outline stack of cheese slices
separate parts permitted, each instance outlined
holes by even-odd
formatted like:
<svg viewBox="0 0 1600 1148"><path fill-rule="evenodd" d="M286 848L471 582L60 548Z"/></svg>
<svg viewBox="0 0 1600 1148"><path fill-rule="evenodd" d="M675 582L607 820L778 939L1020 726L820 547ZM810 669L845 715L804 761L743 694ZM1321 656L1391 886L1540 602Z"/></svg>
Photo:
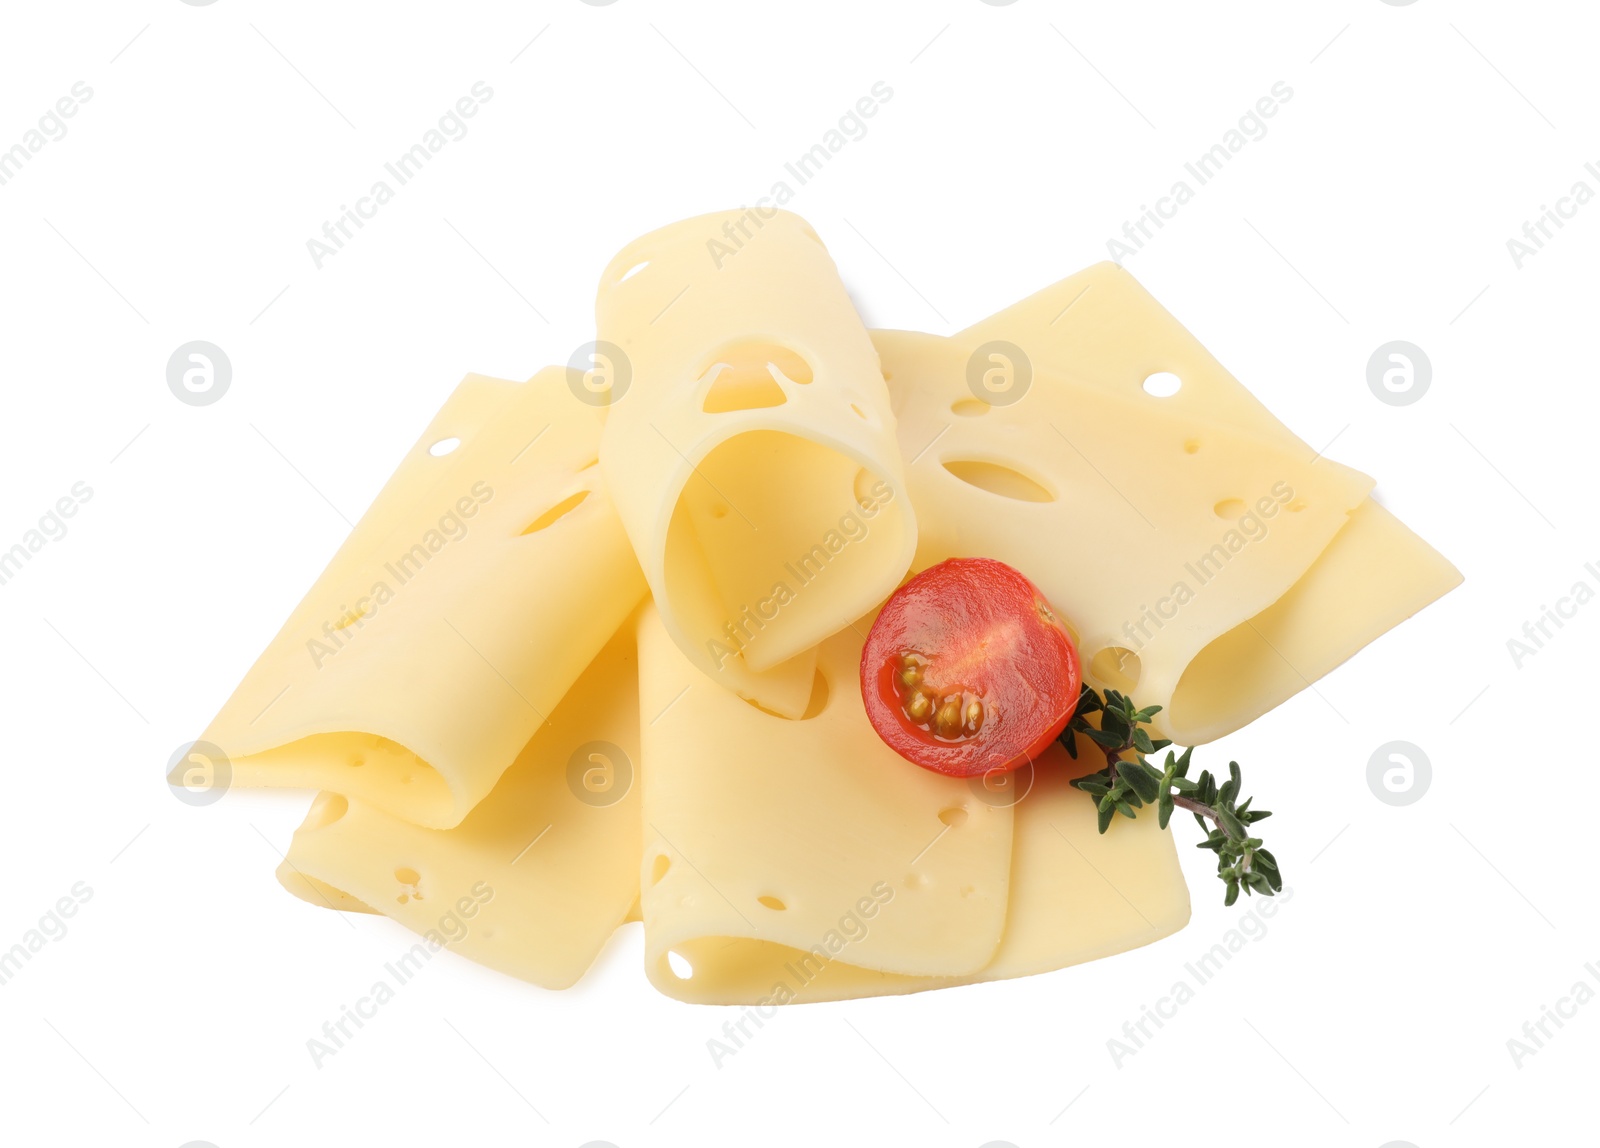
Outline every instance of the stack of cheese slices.
<svg viewBox="0 0 1600 1148"><path fill-rule="evenodd" d="M573 985L621 923L643 919L647 975L662 992L690 1002L767 1004L894 993L1038 973L1144 945L1184 926L1190 907L1171 836L1146 817L1097 833L1094 802L1067 782L1104 764L1087 742L1074 762L1058 746L1017 774L963 781L914 767L879 741L862 710L857 664L875 610L909 576L952 556L991 556L1024 572L1072 625L1089 682L1162 707L1157 732L1187 746L1224 736L1291 696L1460 581L1451 565L1370 497L1373 480L1319 456L1276 420L1118 265L1095 265L952 337L865 329L815 231L792 213L762 210L695 217L640 238L601 277L597 340L582 366L546 368L526 383L466 377L202 737L228 760L233 783L319 790L278 874L286 888L318 907L385 914L442 947L546 988ZM1152 375L1176 375L1177 389L1146 387Z"/></svg>

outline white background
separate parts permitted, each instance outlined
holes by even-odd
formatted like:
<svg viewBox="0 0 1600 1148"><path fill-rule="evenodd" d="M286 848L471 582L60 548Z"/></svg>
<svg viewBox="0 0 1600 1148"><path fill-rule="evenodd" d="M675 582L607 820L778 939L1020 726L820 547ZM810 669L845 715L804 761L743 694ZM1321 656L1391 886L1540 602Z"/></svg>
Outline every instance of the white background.
<svg viewBox="0 0 1600 1148"><path fill-rule="evenodd" d="M686 1144L1239 1142L1373 1146L1579 1142L1600 1041L1600 1005L1586 1006L1519 1069L1505 1043L1600 960L1583 726L1594 705L1596 604L1517 669L1505 644L1600 559L1592 496L1598 205L1588 205L1519 271L1505 243L1600 161L1592 5L1467 2L874 4L422 3L124 2L8 5L0 24L0 149L15 143L79 80L94 96L0 193L4 451L0 543L9 546L78 481L95 492L69 526L0 591L7 757L0 809L0 948L8 947L78 881L94 890L69 927L0 989L0 1140L44 1144ZM1293 893L1269 929L1119 1070L1106 1045L1235 922L1188 823L1176 822L1196 908L1188 929L1147 949L1036 979L785 1012L719 1071L705 1050L727 1013L659 998L643 980L638 927L626 928L577 990L547 993L452 958L435 961L340 1054L316 1070L304 1044L411 942L388 920L340 917L290 899L272 877L306 796L238 789L203 810L174 801L161 776L172 750L201 731L462 374L525 378L592 337L592 286L613 252L635 235L684 216L756 200L878 80L893 98L792 202L828 243L869 324L950 333L1085 265L1279 80L1294 96L1253 142L1126 265L1302 438L1378 478L1381 499L1461 567L1466 585L1204 758L1244 762ZM480 79L494 99L338 256L317 270L305 244ZM165 382L167 356L193 338L220 344L235 368L232 389L213 407L180 405ZM1434 364L1432 389L1414 406L1385 406L1366 387L1367 357L1392 338L1418 343ZM1368 756L1394 738L1423 747L1435 774L1422 801L1394 809L1367 788Z"/></svg>

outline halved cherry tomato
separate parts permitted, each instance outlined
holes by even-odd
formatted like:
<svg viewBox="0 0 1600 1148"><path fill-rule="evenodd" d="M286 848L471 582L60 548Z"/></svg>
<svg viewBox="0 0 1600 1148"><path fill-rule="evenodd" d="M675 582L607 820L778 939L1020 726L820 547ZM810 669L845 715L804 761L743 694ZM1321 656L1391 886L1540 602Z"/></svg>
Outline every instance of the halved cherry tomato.
<svg viewBox="0 0 1600 1148"><path fill-rule="evenodd" d="M866 639L860 669L862 695L868 719L884 742L910 762L947 775L966 777L1013 770L1039 756L1062 731L1076 709L1081 685L1080 658L1064 623L1037 588L1015 568L988 558L955 558L931 567L905 584L889 598Z"/></svg>

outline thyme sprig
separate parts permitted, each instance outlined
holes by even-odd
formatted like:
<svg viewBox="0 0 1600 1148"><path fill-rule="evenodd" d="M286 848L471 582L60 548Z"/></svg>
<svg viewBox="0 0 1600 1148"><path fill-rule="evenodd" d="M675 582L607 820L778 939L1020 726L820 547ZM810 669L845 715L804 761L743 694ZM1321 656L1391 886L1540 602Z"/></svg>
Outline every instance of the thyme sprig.
<svg viewBox="0 0 1600 1148"><path fill-rule="evenodd" d="M1251 832L1250 825L1271 816L1270 811L1251 809L1252 798L1239 802L1242 780L1239 764L1230 761L1228 779L1219 785L1209 771L1202 771L1197 780L1187 777L1193 748L1187 746L1179 757L1169 750L1160 769L1146 759L1173 744L1170 740L1152 738L1145 727L1162 707L1137 708L1128 696L1110 688L1103 696L1084 683L1076 713L1059 739L1069 754L1077 758L1075 734L1082 734L1104 750L1108 766L1102 770L1074 780L1071 784L1097 799L1099 832L1105 833L1118 813L1131 819L1145 806L1156 806L1159 826L1165 830L1175 809L1189 810L1207 836L1197 847L1217 853L1219 878L1226 884L1225 905L1233 906L1241 892L1271 896L1283 888L1277 860ZM1086 719L1094 713L1101 714L1098 728Z"/></svg>

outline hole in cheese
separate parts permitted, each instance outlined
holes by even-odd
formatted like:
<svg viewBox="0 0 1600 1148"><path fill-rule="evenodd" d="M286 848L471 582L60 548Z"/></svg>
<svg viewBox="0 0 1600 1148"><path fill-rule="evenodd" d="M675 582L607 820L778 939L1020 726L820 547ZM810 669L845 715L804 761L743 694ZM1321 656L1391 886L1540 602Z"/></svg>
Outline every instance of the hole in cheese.
<svg viewBox="0 0 1600 1148"><path fill-rule="evenodd" d="M851 405L851 409L857 416L863 420L868 420L869 417L865 410L858 404L852 403Z"/></svg>
<svg viewBox="0 0 1600 1148"><path fill-rule="evenodd" d="M687 958L675 951L669 950L666 955L665 962L673 976L680 980L690 980L693 975L693 968Z"/></svg>
<svg viewBox="0 0 1600 1148"><path fill-rule="evenodd" d="M1170 372L1155 372L1143 379L1142 387L1146 393L1156 397L1169 397L1175 394L1181 389L1182 381L1178 375Z"/></svg>
<svg viewBox="0 0 1600 1148"><path fill-rule="evenodd" d="M787 399L778 381L784 380L803 385L813 382L813 372L804 358L795 352L778 344L757 340L744 340L725 345L706 359L698 375L701 380L714 379L702 406L706 412L713 413L782 405Z"/></svg>
<svg viewBox="0 0 1600 1148"><path fill-rule="evenodd" d="M394 872L394 877L399 883L407 885L414 886L420 883L420 874L414 869L407 867L399 867Z"/></svg>
<svg viewBox="0 0 1600 1148"><path fill-rule="evenodd" d="M1231 498L1222 500L1216 503L1213 509L1217 517L1232 521L1240 518L1246 513L1247 507L1241 499Z"/></svg>
<svg viewBox="0 0 1600 1148"><path fill-rule="evenodd" d="M941 811L938 816L940 821L946 826L952 828L958 828L967 822L969 815L966 808L959 806L954 806Z"/></svg>
<svg viewBox="0 0 1600 1148"><path fill-rule="evenodd" d="M1011 467L984 460L945 460L943 465L954 477L968 484L996 495L1020 501L1039 502L1052 502L1056 498L1043 484Z"/></svg>
<svg viewBox="0 0 1600 1148"><path fill-rule="evenodd" d="M1137 654L1127 648L1116 646L1107 646L1097 652L1091 660L1089 668L1091 674L1107 685L1124 692L1131 691L1138 683L1142 670L1142 664Z"/></svg>
<svg viewBox="0 0 1600 1148"><path fill-rule="evenodd" d="M757 898L758 902L766 908L776 911L784 911L787 907L783 901L775 896L769 895L762 895Z"/></svg>
<svg viewBox="0 0 1600 1148"><path fill-rule="evenodd" d="M625 282L646 268L650 262L647 260L635 264L622 274L617 281L619 283Z"/></svg>
<svg viewBox="0 0 1600 1148"><path fill-rule="evenodd" d="M1183 447L1185 452L1192 455L1198 452L1201 448L1201 442L1197 439L1189 439L1184 442Z"/></svg>
<svg viewBox="0 0 1600 1148"><path fill-rule="evenodd" d="M1286 508L1290 513L1298 513L1304 511L1307 506L1305 500L1297 498L1290 502Z"/></svg>
<svg viewBox="0 0 1600 1148"><path fill-rule="evenodd" d="M651 886L657 885L664 877L671 867L671 859L665 855L658 855L652 863L651 876Z"/></svg>
<svg viewBox="0 0 1600 1148"><path fill-rule="evenodd" d="M989 413L992 408L990 404L977 398L970 397L961 399L952 404L951 412L960 417L977 417Z"/></svg>
<svg viewBox="0 0 1600 1148"><path fill-rule="evenodd" d="M431 445L428 450L429 454L435 457L442 457L451 453L460 445L460 439L456 437L450 437L440 440Z"/></svg>
<svg viewBox="0 0 1600 1148"><path fill-rule="evenodd" d="M348 810L348 799L343 795L322 791L314 801L309 811L303 829L319 829L333 824L342 818Z"/></svg>
<svg viewBox="0 0 1600 1148"><path fill-rule="evenodd" d="M546 529L563 517L575 510L589 495L589 490L583 490L566 498L539 516L520 533L524 535L532 534Z"/></svg>
<svg viewBox="0 0 1600 1148"><path fill-rule="evenodd" d="M717 375L703 402L703 410L707 413L723 413L780 406L787 402L787 397L770 372L770 364L763 364L759 369L749 370L730 364L720 364L715 368Z"/></svg>

